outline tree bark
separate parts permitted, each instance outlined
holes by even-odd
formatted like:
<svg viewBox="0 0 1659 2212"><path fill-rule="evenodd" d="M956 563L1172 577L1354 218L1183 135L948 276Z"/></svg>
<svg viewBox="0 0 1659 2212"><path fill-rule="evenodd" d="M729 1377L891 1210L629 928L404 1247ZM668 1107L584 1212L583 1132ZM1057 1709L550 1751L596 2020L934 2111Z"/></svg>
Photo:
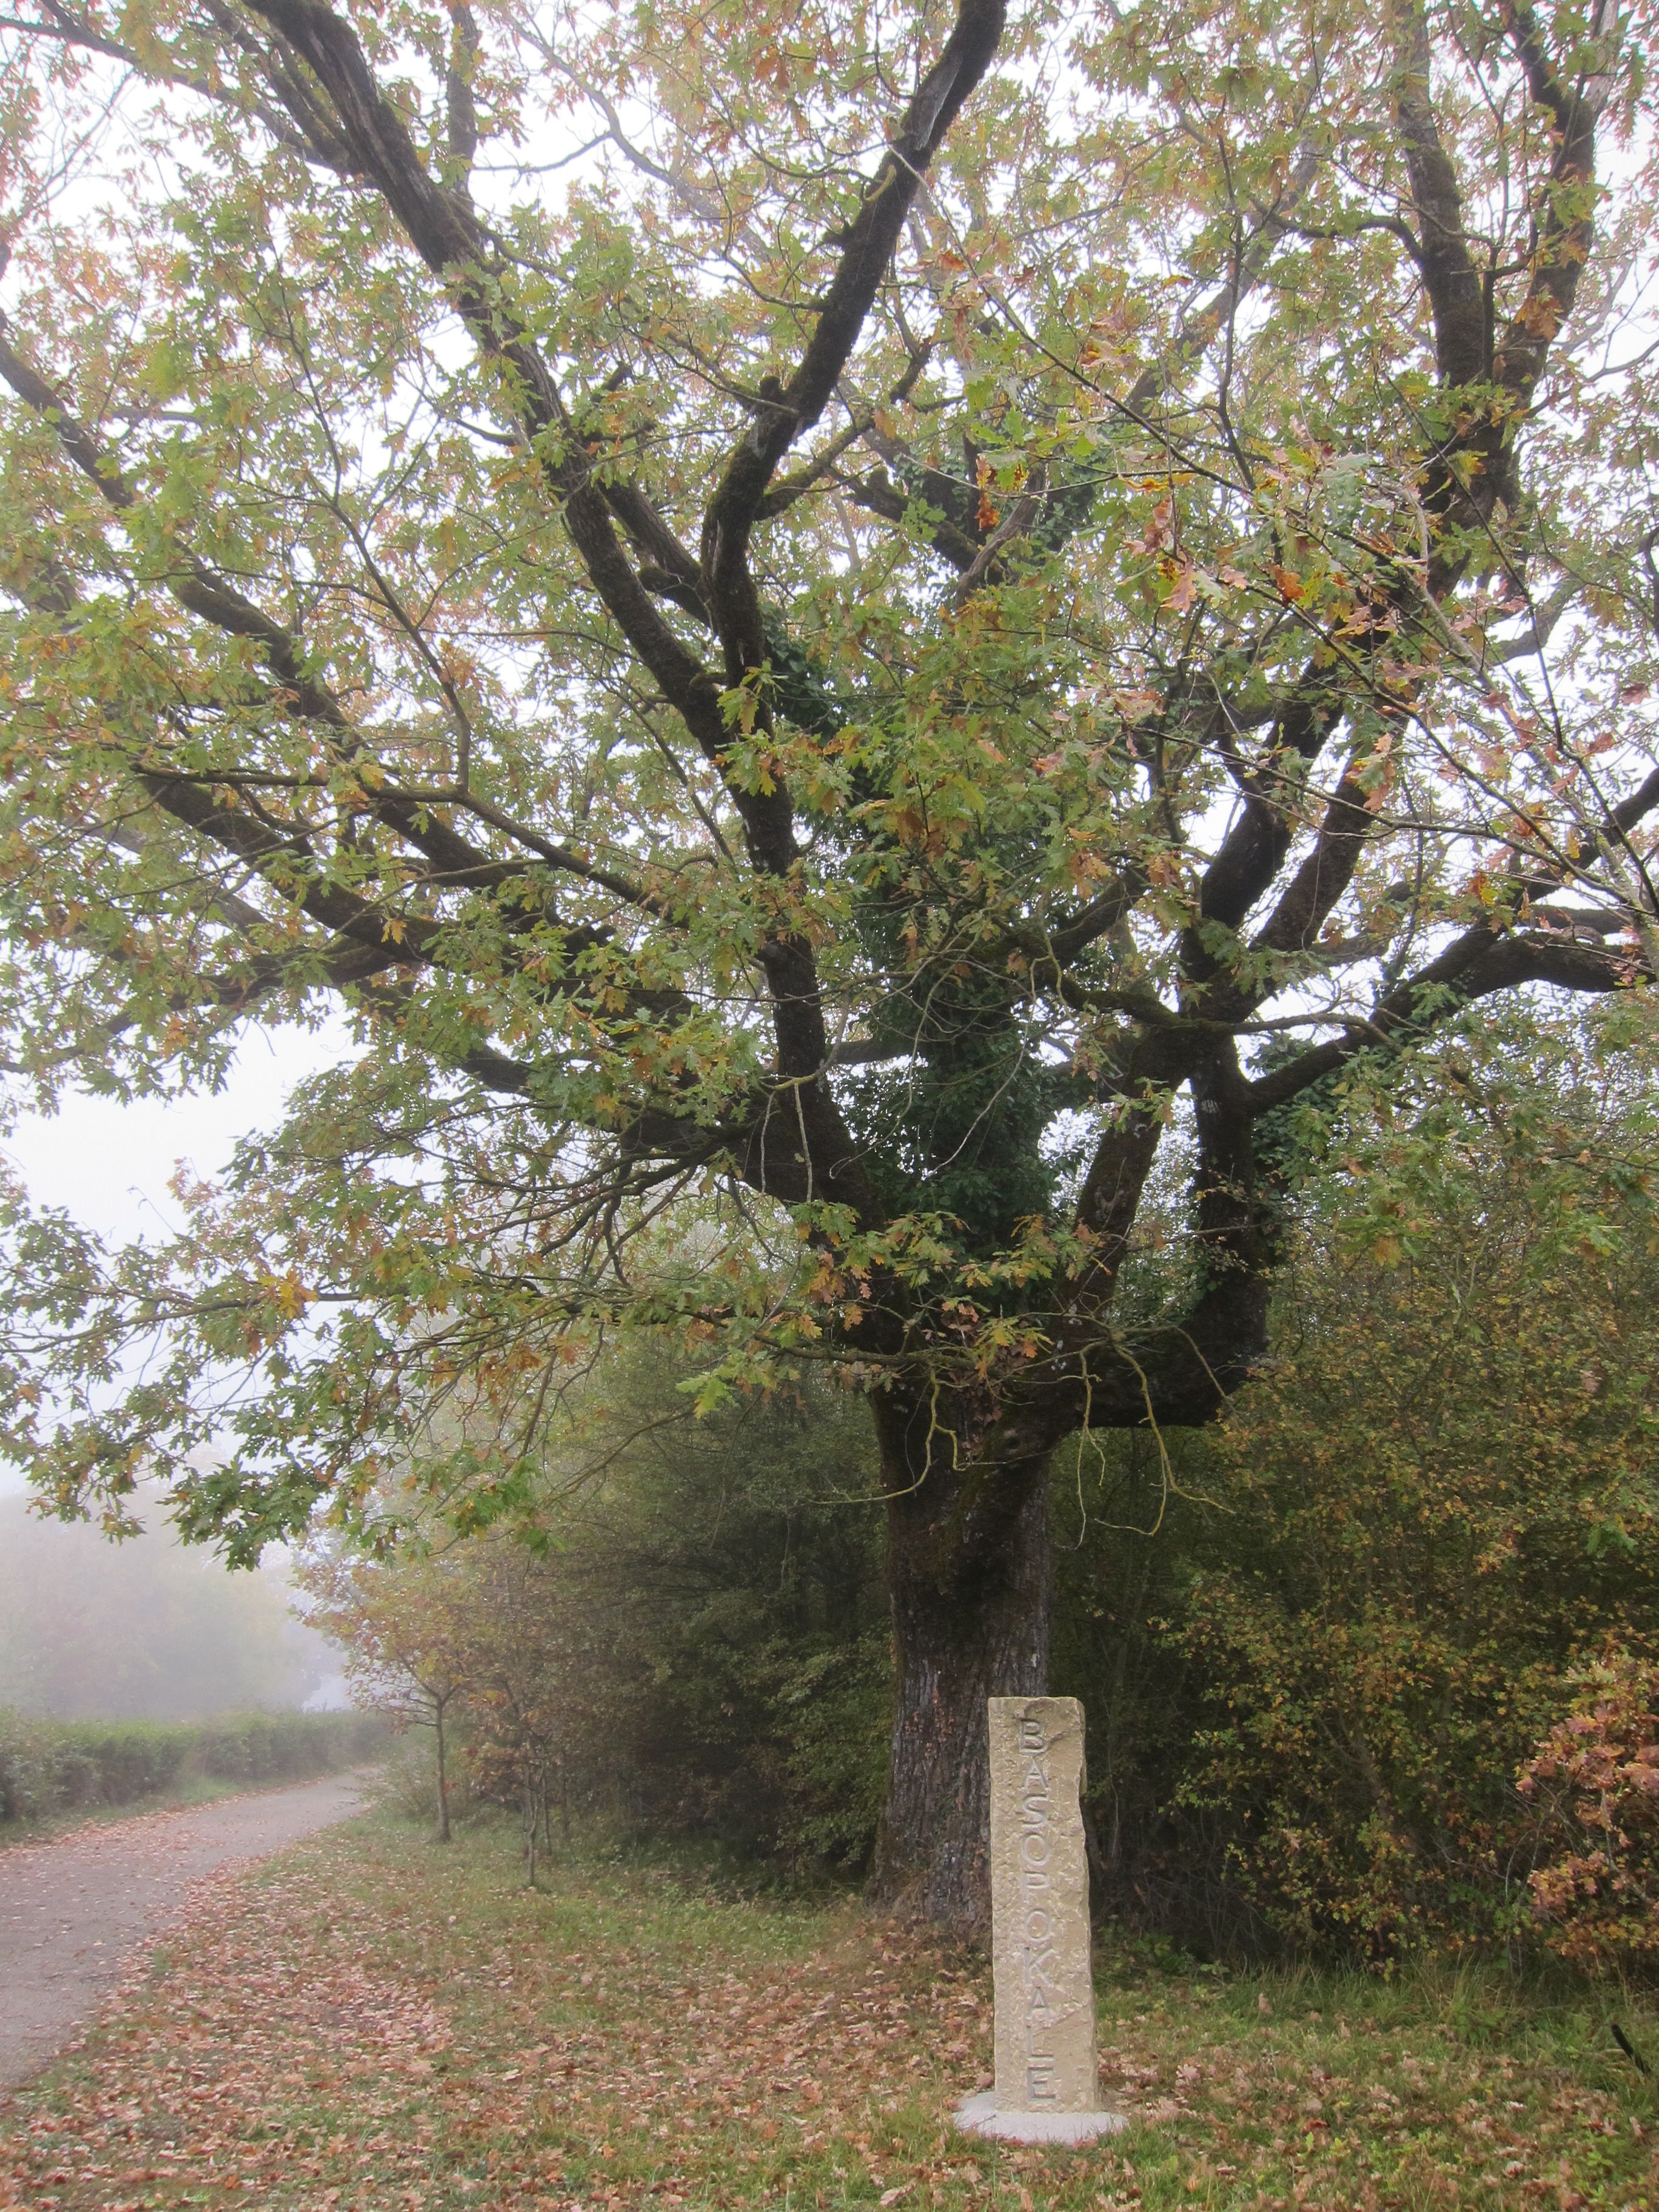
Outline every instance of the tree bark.
<svg viewBox="0 0 1659 2212"><path fill-rule="evenodd" d="M452 1839L447 1788L445 1726L445 1700L434 1701L434 1721L436 1741L436 1774L438 1804L436 1840L446 1844Z"/></svg>
<svg viewBox="0 0 1659 2212"><path fill-rule="evenodd" d="M874 1901L972 1936L984 1930L989 1917L988 1696L1045 1693L1049 1656L1052 1588L1047 1476L1049 1449L1010 1452L992 1423L957 1418L963 1410L884 1395L872 1400L887 1496L887 1557L896 1677L888 1790L872 1884ZM969 1456L975 1427L981 1453Z"/></svg>

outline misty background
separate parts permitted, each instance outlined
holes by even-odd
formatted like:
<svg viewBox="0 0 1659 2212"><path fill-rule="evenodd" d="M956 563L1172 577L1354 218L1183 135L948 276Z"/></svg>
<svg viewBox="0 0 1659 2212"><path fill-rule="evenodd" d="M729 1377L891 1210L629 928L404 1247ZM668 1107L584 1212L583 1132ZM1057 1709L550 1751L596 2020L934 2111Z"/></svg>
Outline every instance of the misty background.
<svg viewBox="0 0 1659 2212"><path fill-rule="evenodd" d="M210 1550L179 1544L154 1498L137 1503L145 1534L117 1546L88 1524L67 1524L33 1513L21 1471L0 1459L0 1705L37 1718L189 1721L254 1708L331 1710L348 1704L332 1649L293 1617L286 1555L272 1553L257 1572L230 1573ZM248 1032L222 1091L210 1097L127 1103L72 1091L56 1116L21 1115L0 1147L38 1205L61 1206L109 1243L165 1236L179 1224L168 1186L181 1160L208 1179L226 1164L236 1138L271 1122L293 1084L351 1051L344 1024L331 1022L313 1033L289 1028Z"/></svg>

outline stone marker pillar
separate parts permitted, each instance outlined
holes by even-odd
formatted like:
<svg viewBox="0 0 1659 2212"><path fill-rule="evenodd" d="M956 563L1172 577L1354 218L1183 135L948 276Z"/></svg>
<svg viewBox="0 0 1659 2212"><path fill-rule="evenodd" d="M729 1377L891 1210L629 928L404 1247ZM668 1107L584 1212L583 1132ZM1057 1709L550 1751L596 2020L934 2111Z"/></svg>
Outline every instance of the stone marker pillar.
<svg viewBox="0 0 1659 2212"><path fill-rule="evenodd" d="M1022 2142L1079 2142L1124 2127L1122 2117L1101 2108L1097 2094L1087 1866L1080 1808L1084 1746L1083 1709L1075 1698L1031 1697L988 1699L990 1758L990 1850L995 2022L995 2089L969 2100L956 2115L959 2124L975 2132Z"/></svg>

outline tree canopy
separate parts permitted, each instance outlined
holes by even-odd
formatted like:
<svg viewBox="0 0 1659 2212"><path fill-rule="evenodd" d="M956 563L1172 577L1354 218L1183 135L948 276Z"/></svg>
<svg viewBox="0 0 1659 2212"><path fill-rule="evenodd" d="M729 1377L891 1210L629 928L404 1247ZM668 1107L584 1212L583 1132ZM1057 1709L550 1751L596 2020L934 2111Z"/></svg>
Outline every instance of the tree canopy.
<svg viewBox="0 0 1659 2212"><path fill-rule="evenodd" d="M667 1325L703 1349L705 1400L831 1360L872 1395L893 1504L902 1739L952 1638L982 1653L935 1711L1040 1681L1042 1462L1073 1428L1208 1419L1260 1354L1275 1244L1273 1116L1355 1057L1505 991L1643 988L1655 972L1651 263L1650 15L1615 2L1129 6L532 5L530 0L23 0L5 22L0 578L6 593L5 1052L23 1091L210 1082L243 1023L347 1003L361 1049L191 1209L176 1244L105 1255L64 1221L12 1211L12 1443L62 1503L111 1504L145 1464L174 1481L186 1526L248 1553L332 1497L346 1511L424 1421L432 1480L465 1517L510 1505L560 1404L559 1379L606 1328ZM1140 1267L1136 1229L1162 1147L1187 1187L1178 1252ZM953 1720L898 1848L963 1768Z"/></svg>

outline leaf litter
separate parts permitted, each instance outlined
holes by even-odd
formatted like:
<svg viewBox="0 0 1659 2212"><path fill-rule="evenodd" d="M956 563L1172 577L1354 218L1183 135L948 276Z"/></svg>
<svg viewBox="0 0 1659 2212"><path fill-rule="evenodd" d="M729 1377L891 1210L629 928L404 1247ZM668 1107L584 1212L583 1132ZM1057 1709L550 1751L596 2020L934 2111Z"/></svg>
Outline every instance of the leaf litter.
<svg viewBox="0 0 1659 2212"><path fill-rule="evenodd" d="M546 1893L526 1890L502 1830L470 1831L446 1852L383 1818L330 1832L259 1869L201 1884L186 1917L126 1974L99 2027L0 2114L0 2212L168 2212L191 2205L316 2212L439 2212L508 2205L532 2212L617 2212L617 2207L965 2207L1112 2212L1180 2204L1242 2212L1419 2212L1419 2207L1541 2207L1553 2212L1654 2212L1659 2118L1651 2088L1589 2057L1577 2014L1510 2020L1508 2040L1458 2025L1459 1993L1291 1977L1245 1978L1166 1971L1120 1957L1102 1975L1103 2087L1132 2120L1127 2134L1083 2153L995 2146L957 2135L949 2112L990 2077L990 2009L983 1962L854 1909L746 1899L666 1869L562 1866ZM1320 2009L1321 1988L1347 1996L1341 2015Z"/></svg>

